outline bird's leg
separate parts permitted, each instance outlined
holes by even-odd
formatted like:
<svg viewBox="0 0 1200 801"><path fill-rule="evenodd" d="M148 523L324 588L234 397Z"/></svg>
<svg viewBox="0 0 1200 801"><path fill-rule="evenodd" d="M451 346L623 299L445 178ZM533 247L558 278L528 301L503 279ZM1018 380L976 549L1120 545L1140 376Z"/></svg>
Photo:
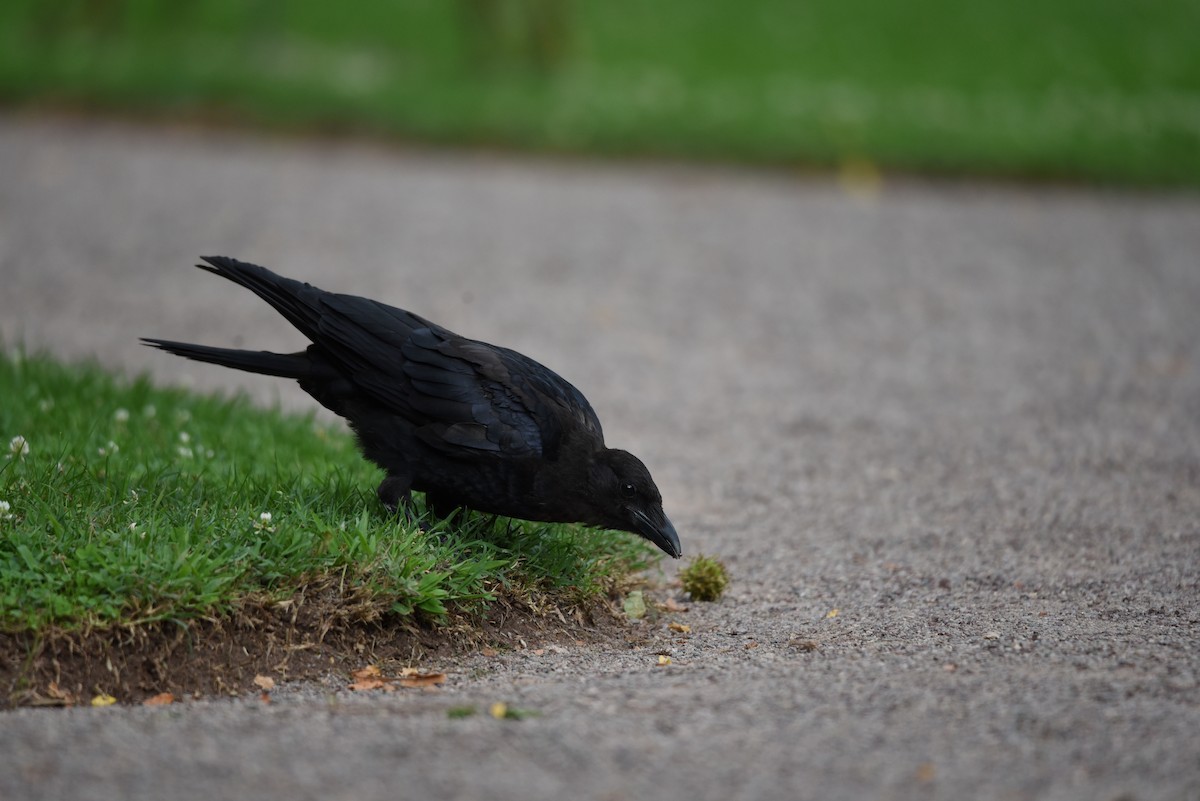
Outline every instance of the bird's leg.
<svg viewBox="0 0 1200 801"><path fill-rule="evenodd" d="M411 494L410 490L412 481L411 476L404 474L393 474L387 476L378 487L377 494L384 507L391 513L396 514L401 506L409 507L411 500Z"/></svg>
<svg viewBox="0 0 1200 801"><path fill-rule="evenodd" d="M452 498L434 493L426 493L426 507L428 512L437 518L444 519L450 518L456 512L463 508L462 504Z"/></svg>

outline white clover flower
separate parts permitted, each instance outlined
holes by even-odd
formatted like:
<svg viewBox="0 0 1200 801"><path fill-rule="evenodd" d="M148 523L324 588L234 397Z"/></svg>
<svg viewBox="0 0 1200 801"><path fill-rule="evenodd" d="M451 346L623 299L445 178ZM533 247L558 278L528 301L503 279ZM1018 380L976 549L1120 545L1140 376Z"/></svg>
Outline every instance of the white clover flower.
<svg viewBox="0 0 1200 801"><path fill-rule="evenodd" d="M259 517L261 523L266 524L270 523L272 519L272 512L262 512Z"/></svg>
<svg viewBox="0 0 1200 801"><path fill-rule="evenodd" d="M156 407L152 404L148 404L143 407L142 413L144 417L151 418L155 417L157 412Z"/></svg>
<svg viewBox="0 0 1200 801"><path fill-rule="evenodd" d="M18 456L23 457L29 454L30 448L28 443L25 437L21 435L17 435L12 438L9 444L10 454L10 458Z"/></svg>
<svg viewBox="0 0 1200 801"><path fill-rule="evenodd" d="M182 446L177 447L177 452L180 457L186 459L191 459L194 455L192 450L190 447Z"/></svg>
<svg viewBox="0 0 1200 801"><path fill-rule="evenodd" d="M261 531L270 532L275 532L275 527L270 525L272 518L272 514L269 512L261 512L257 521L254 525L254 529Z"/></svg>
<svg viewBox="0 0 1200 801"><path fill-rule="evenodd" d="M130 414L128 410L122 407L123 408L117 408L114 413L114 420L118 423L125 423L130 419Z"/></svg>
<svg viewBox="0 0 1200 801"><path fill-rule="evenodd" d="M0 520L6 520L14 518L10 511L11 509L9 502L0 499Z"/></svg>
<svg viewBox="0 0 1200 801"><path fill-rule="evenodd" d="M191 441L191 437L189 433L185 431L181 431L178 436L179 442L186 444Z"/></svg>
<svg viewBox="0 0 1200 801"><path fill-rule="evenodd" d="M53 409L55 404L53 398L44 398L39 401L38 406L40 412L46 413Z"/></svg>
<svg viewBox="0 0 1200 801"><path fill-rule="evenodd" d="M99 455L103 456L117 453L119 450L119 446L114 441L110 440L106 446L98 448Z"/></svg>

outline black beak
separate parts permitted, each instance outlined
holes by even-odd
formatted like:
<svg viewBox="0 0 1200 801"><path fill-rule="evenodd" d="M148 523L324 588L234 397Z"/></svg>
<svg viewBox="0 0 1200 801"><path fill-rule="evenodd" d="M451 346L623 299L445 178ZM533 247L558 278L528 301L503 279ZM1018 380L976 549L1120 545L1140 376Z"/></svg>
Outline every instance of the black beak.
<svg viewBox="0 0 1200 801"><path fill-rule="evenodd" d="M649 516L639 510L631 510L634 517L638 533L658 547L673 558L680 558L682 551L678 536L671 522L664 515L661 524L654 523Z"/></svg>

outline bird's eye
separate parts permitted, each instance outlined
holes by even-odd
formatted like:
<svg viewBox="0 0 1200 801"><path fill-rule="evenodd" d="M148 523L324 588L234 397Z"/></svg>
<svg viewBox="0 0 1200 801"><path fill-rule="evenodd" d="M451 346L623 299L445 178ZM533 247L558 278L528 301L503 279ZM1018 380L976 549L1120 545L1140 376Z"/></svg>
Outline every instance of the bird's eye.
<svg viewBox="0 0 1200 801"><path fill-rule="evenodd" d="M631 498L636 495L636 489L632 483L627 482L621 485L621 492L624 497Z"/></svg>

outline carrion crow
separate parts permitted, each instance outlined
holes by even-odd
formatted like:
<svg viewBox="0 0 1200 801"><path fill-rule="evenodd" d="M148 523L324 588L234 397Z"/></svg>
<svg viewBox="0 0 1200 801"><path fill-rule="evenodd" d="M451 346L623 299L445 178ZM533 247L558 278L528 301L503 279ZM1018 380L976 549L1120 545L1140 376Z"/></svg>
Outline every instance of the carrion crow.
<svg viewBox="0 0 1200 801"><path fill-rule="evenodd" d="M426 494L427 507L441 517L460 507L538 522L570 522L637 533L676 559L682 554L678 536L662 507L661 495L645 465L630 452L605 447L601 426L590 404L576 388L550 369L515 351L462 337L413 313L362 297L332 293L228 257L202 257L207 264L196 265L249 289L266 301L312 342L304 351L289 354L221 348L156 339L142 339L144 343L193 360L293 379L317 401L349 422L364 456L387 472L377 491L382 503L392 512L409 502L412 489Z"/></svg>

